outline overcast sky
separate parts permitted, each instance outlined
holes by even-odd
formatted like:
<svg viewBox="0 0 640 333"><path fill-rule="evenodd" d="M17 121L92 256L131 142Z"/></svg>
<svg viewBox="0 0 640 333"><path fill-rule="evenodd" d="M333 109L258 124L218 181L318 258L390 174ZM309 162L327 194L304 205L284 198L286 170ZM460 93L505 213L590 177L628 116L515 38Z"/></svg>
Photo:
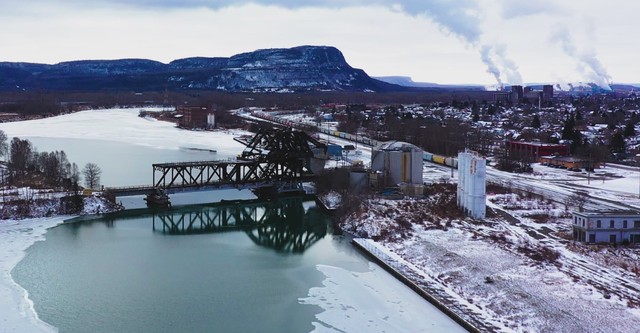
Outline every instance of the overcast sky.
<svg viewBox="0 0 640 333"><path fill-rule="evenodd" d="M485 84L535 82L561 82L640 83L640 36L640 0L529 0L414 0L398 1L376 0L257 0L253 1L207 0L29 0L0 0L0 61L15 61L49 63L83 59L147 58L164 62L192 56L228 56L257 49L291 47L301 45L325 45L339 47L351 66L363 69L371 76L409 76L420 82Z"/></svg>

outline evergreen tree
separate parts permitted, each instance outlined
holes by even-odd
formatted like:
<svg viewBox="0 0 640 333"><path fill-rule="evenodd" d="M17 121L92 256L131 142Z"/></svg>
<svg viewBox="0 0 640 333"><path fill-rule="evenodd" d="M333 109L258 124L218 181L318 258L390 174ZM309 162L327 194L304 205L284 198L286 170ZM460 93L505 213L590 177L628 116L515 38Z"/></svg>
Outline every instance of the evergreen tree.
<svg viewBox="0 0 640 333"><path fill-rule="evenodd" d="M580 131L575 128L575 118L572 113L567 119L563 128L561 136L561 140L567 140L571 141L570 150L573 155L578 147L579 148L582 144L582 135Z"/></svg>
<svg viewBox="0 0 640 333"><path fill-rule="evenodd" d="M561 136L561 139L566 140L573 140L574 134L575 120L573 115L569 116L571 117L568 117L563 128Z"/></svg>
<svg viewBox="0 0 640 333"><path fill-rule="evenodd" d="M627 138L632 137L636 135L635 128L635 126L633 122L630 122L626 124L623 134L625 138L626 136Z"/></svg>
<svg viewBox="0 0 640 333"><path fill-rule="evenodd" d="M583 120L583 116L581 112L579 111L581 110L577 110L576 112L575 119L576 121L580 121Z"/></svg>
<svg viewBox="0 0 640 333"><path fill-rule="evenodd" d="M624 137L622 133L623 132L617 131L613 136L609 144L609 147L612 153L624 153L626 149Z"/></svg>
<svg viewBox="0 0 640 333"><path fill-rule="evenodd" d="M537 129L541 127L541 124L539 116L536 113L532 121L531 127L532 127Z"/></svg>

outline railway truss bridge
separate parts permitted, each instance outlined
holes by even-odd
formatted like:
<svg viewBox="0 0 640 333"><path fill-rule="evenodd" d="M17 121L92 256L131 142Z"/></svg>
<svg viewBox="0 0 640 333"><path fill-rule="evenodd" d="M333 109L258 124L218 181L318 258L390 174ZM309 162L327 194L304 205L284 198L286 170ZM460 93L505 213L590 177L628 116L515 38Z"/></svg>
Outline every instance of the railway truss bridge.
<svg viewBox="0 0 640 333"><path fill-rule="evenodd" d="M326 146L302 132L283 129L262 129L255 136L235 140L242 143L247 147L236 160L163 163L153 164L153 184L144 186L105 188L105 194L113 201L120 196L147 195L147 204L162 206L169 203L168 194L189 191L237 188L235 189L251 189L259 195L269 195L275 192L302 191L302 182L311 180L324 165L326 153Z"/></svg>

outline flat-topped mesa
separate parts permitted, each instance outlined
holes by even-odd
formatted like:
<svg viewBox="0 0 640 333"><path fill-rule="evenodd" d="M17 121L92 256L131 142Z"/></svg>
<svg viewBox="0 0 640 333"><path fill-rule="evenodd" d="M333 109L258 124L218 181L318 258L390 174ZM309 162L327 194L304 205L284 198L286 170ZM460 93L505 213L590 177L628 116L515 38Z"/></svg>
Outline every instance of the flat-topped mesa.
<svg viewBox="0 0 640 333"><path fill-rule="evenodd" d="M243 53L229 57L197 57L174 60L168 64L146 59L90 60L70 61L52 65L21 63L0 63L0 91L30 90L41 89L67 91L90 91L113 90L159 91L164 89L181 90L214 90L234 92L356 91L377 92L407 90L405 88L373 79L362 70L352 68L346 61L342 53L334 47L324 46L300 46L292 48L266 49Z"/></svg>

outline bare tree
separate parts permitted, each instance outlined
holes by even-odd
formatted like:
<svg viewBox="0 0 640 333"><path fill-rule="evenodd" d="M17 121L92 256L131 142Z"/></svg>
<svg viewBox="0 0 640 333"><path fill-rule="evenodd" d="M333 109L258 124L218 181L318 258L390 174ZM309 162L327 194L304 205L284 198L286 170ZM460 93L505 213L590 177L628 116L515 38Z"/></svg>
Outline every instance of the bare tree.
<svg viewBox="0 0 640 333"><path fill-rule="evenodd" d="M8 138L5 132L1 130L0 131L0 157L3 157L7 155L8 151Z"/></svg>
<svg viewBox="0 0 640 333"><path fill-rule="evenodd" d="M26 172L32 161L33 157L33 148L31 142L27 140L22 140L14 136L10 144L9 167L11 174L12 178L21 178Z"/></svg>
<svg viewBox="0 0 640 333"><path fill-rule="evenodd" d="M588 194L585 192L581 191L577 191L569 196L565 199L565 207L572 206L577 207L578 211L582 212L583 211L585 206L589 201Z"/></svg>
<svg viewBox="0 0 640 333"><path fill-rule="evenodd" d="M85 184L88 188L93 189L97 189L100 185L100 176L102 172L100 168L97 164L93 163L87 163L82 171L83 177L84 175Z"/></svg>

